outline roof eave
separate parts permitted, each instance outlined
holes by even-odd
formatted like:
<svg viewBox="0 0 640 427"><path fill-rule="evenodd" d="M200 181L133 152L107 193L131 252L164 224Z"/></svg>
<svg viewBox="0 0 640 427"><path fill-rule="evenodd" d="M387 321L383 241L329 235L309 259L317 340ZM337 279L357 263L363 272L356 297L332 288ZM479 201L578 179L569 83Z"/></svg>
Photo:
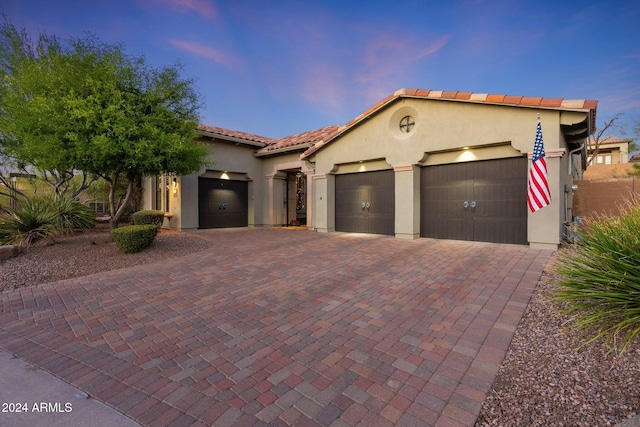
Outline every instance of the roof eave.
<svg viewBox="0 0 640 427"><path fill-rule="evenodd" d="M197 130L201 136L215 140L225 141L231 143L245 145L251 147L264 148L267 144L257 141L248 140L217 133L209 131Z"/></svg>
<svg viewBox="0 0 640 427"><path fill-rule="evenodd" d="M254 153L254 157L266 157L272 155L286 154L297 151L303 151L313 146L313 143L302 143L304 144L299 144L291 146L274 149L269 150L265 149L260 150Z"/></svg>

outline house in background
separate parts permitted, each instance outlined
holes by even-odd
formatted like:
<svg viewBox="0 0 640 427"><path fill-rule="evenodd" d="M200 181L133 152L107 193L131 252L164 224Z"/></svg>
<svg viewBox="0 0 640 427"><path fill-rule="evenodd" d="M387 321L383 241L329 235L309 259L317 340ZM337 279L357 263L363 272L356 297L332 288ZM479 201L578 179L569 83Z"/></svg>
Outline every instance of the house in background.
<svg viewBox="0 0 640 427"><path fill-rule="evenodd" d="M595 141L593 138L589 138L588 143L588 156L591 160L590 165L606 165L624 163L629 163L629 147L633 140L629 138L608 137L604 137L599 139L599 148L595 157L593 157L595 149L590 148L595 146Z"/></svg>
<svg viewBox="0 0 640 427"><path fill-rule="evenodd" d="M161 208L171 214L165 225L177 229L283 225L298 224L323 232L376 233L411 239L423 237L523 244L539 248L557 248L563 236L564 223L572 219L572 183L581 177L586 155L586 138L594 132L597 101L405 89L400 89L343 126L332 126L284 138L274 139L208 126L199 126L200 136L211 145L213 166L190 175L147 179L145 183L144 208ZM552 203L536 213L528 212L526 199L528 171L539 113L542 126Z"/></svg>
<svg viewBox="0 0 640 427"><path fill-rule="evenodd" d="M618 216L629 200L637 200L640 195L640 187L637 176L631 176L636 173L634 166L634 156L629 157L629 148L634 139L628 138L606 137L600 139L600 146L597 154L593 158L593 150L588 151L591 161L583 175L582 180L576 182L577 190L574 194L574 215L582 218L594 215L603 215Z"/></svg>

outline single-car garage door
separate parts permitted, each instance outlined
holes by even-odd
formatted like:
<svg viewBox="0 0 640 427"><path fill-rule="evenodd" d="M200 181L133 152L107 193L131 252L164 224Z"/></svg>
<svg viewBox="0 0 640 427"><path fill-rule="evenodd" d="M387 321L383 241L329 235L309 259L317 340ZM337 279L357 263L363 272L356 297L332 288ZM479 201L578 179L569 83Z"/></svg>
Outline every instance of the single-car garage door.
<svg viewBox="0 0 640 427"><path fill-rule="evenodd" d="M337 175L335 181L335 211L336 231L393 235L395 231L395 197L394 170L384 170L382 171L366 172Z"/></svg>
<svg viewBox="0 0 640 427"><path fill-rule="evenodd" d="M421 237L493 242L502 243L527 244L527 205L526 201L527 165L526 157L513 158L423 167L421 171Z"/></svg>
<svg viewBox="0 0 640 427"><path fill-rule="evenodd" d="M226 180L200 177L198 181L199 203L199 228L213 228L242 227L248 225L248 182L244 181Z"/></svg>

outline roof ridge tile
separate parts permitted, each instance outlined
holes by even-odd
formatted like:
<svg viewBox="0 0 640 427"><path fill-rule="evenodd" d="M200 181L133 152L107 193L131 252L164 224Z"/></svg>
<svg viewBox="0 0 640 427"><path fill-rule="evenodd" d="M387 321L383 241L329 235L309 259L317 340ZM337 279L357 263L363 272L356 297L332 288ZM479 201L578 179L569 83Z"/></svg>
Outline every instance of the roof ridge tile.
<svg viewBox="0 0 640 427"><path fill-rule="evenodd" d="M506 96L507 95L489 94L487 96L486 102L493 103L503 103L504 99Z"/></svg>

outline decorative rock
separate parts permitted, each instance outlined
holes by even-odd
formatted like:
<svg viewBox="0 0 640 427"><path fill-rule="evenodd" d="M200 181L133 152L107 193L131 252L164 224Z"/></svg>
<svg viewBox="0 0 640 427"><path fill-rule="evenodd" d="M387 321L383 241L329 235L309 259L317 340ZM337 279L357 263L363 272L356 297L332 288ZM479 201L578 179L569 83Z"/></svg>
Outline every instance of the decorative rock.
<svg viewBox="0 0 640 427"><path fill-rule="evenodd" d="M13 245L3 245L5 246L0 246L0 261L12 258L18 255L19 252L17 247Z"/></svg>

